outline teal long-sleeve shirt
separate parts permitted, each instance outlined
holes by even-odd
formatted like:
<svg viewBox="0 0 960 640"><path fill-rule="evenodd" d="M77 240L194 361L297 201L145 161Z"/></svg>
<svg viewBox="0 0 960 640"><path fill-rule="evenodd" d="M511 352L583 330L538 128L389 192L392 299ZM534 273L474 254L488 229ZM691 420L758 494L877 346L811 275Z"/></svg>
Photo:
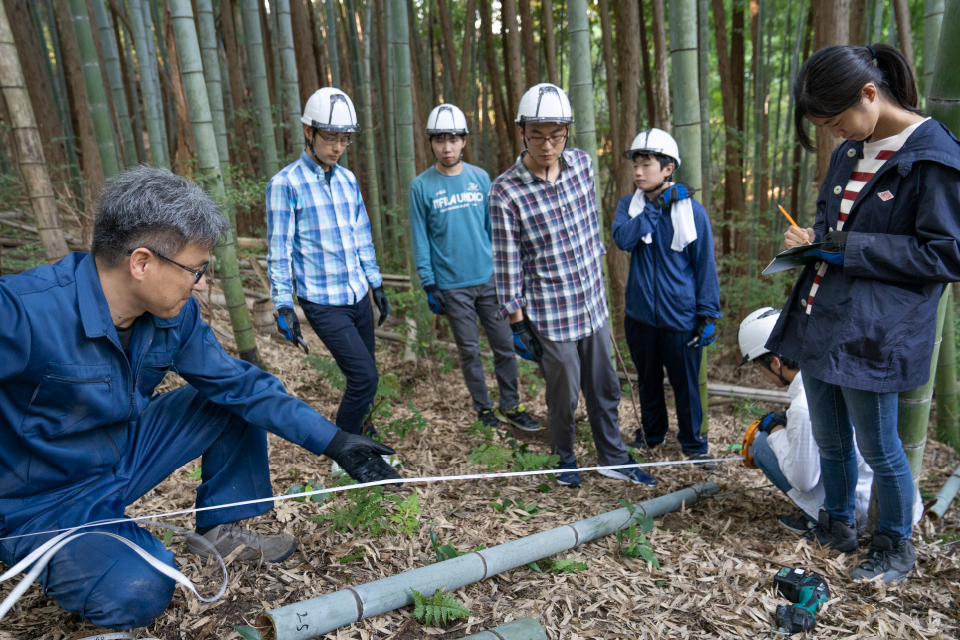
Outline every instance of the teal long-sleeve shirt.
<svg viewBox="0 0 960 640"><path fill-rule="evenodd" d="M443 290L475 286L489 281L493 274L491 227L487 199L491 184L490 178L484 170L463 162L463 169L458 176L445 176L432 167L415 178L410 187L410 213L416 268L423 287L434 285Z"/></svg>

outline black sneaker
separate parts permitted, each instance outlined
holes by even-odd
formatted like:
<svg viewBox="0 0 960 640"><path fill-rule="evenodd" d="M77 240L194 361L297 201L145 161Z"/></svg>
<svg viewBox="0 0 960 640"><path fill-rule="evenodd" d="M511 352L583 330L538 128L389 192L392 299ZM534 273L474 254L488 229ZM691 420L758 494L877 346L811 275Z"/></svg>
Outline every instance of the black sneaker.
<svg viewBox="0 0 960 640"><path fill-rule="evenodd" d="M539 431L542 428L540 424L529 415L521 404L517 408L510 410L496 410L496 418L501 421L516 427L522 431L531 432Z"/></svg>
<svg viewBox="0 0 960 640"><path fill-rule="evenodd" d="M869 580L881 575L883 582L890 584L898 584L907 579L909 572L913 570L916 560L915 548L909 539L893 542L887 535L876 533L873 537L871 545L866 558L860 565L849 574L851 580Z"/></svg>
<svg viewBox="0 0 960 640"><path fill-rule="evenodd" d="M705 452L705 453L690 454L686 455L688 460L706 460L706 462L699 463L695 466L699 466L706 470L711 471L717 468L718 464L710 454Z"/></svg>
<svg viewBox="0 0 960 640"><path fill-rule="evenodd" d="M849 552L858 549L858 542L856 529L838 521L833 521L824 509L819 514L819 522L802 536L806 539L817 542L823 547L829 547L840 552Z"/></svg>
<svg viewBox="0 0 960 640"><path fill-rule="evenodd" d="M644 451L648 451L654 449L662 443L652 443L644 439L640 433L638 432L633 442L627 445L628 446L638 450Z"/></svg>
<svg viewBox="0 0 960 640"><path fill-rule="evenodd" d="M492 408L484 409L478 412L478 418L484 427L495 429L499 428L498 419L495 412Z"/></svg>
<svg viewBox="0 0 960 640"><path fill-rule="evenodd" d="M814 528L815 524L810 520L801 512L797 515L793 516L787 515L778 518L778 526L787 531L799 535L803 535Z"/></svg>

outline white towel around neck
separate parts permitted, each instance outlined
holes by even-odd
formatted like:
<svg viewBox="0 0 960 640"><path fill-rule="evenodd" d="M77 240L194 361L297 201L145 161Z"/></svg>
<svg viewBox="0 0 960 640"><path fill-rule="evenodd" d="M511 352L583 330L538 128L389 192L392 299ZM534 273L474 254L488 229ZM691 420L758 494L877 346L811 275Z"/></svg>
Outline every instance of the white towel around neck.
<svg viewBox="0 0 960 640"><path fill-rule="evenodd" d="M674 231L671 247L674 251L681 251L689 244L697 239L697 233L693 214L692 199L689 197L674 203L671 207L671 219ZM638 189L634 195L628 210L629 216L633 218L642 213L648 201L643 191ZM652 233L641 238L645 244L652 244ZM668 188L674 184L670 183Z"/></svg>

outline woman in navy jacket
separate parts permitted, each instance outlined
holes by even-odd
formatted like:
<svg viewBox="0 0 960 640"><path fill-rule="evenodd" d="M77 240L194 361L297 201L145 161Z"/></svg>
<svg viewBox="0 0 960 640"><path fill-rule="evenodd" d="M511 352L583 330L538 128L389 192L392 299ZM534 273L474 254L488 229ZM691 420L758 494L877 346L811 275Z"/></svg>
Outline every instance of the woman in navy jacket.
<svg viewBox="0 0 960 640"><path fill-rule="evenodd" d="M803 118L846 140L835 150L818 198L816 222L811 230L790 229L785 235L787 248L810 242L823 242L818 261L805 267L767 344L768 349L800 362L827 491L819 525L807 535L840 551L853 551L858 545L853 523L857 467L852 436L855 430L861 452L875 472L880 520L866 559L850 574L853 579L880 577L889 584L903 581L916 562L911 539L914 483L897 429L898 392L918 387L928 381L938 304L946 283L960 280L960 144L940 122L919 115L913 73L902 54L891 46L878 44L869 47L835 46L817 51L803 66L794 84L797 134L806 148L812 149Z"/></svg>

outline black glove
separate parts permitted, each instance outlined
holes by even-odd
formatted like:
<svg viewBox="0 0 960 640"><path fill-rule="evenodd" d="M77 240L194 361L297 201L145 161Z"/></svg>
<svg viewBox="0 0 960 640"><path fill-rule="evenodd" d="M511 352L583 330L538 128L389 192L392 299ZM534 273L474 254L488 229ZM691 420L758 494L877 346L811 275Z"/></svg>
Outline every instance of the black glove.
<svg viewBox="0 0 960 640"><path fill-rule="evenodd" d="M845 249L848 232L836 231L830 231L824 238L819 248L808 252L805 255L817 257L835 265L842 266L845 260Z"/></svg>
<svg viewBox="0 0 960 640"><path fill-rule="evenodd" d="M390 311L390 306L387 298L382 286L372 289L373 300L378 308L380 315L378 323L378 327L382 325L388 316Z"/></svg>
<svg viewBox="0 0 960 640"><path fill-rule="evenodd" d="M762 432L769 433L775 426L787 426L786 411L778 411L776 412L770 412L761 418L759 429Z"/></svg>
<svg viewBox="0 0 960 640"><path fill-rule="evenodd" d="M288 307L282 307L276 311L276 319L279 333L296 345L301 346L308 355L309 353L308 349L302 338L300 324L297 316L294 310Z"/></svg>
<svg viewBox="0 0 960 640"><path fill-rule="evenodd" d="M346 473L359 483L363 483L391 479L400 479L400 475L387 463L380 456L396 454L393 449L364 436L347 433L341 430L333 437L323 454L335 460Z"/></svg>
<svg viewBox="0 0 960 640"><path fill-rule="evenodd" d="M543 354L542 346L530 327L528 319L525 318L518 322L511 323L511 328L513 332L514 345L516 353L522 358L534 362L540 362Z"/></svg>
<svg viewBox="0 0 960 640"><path fill-rule="evenodd" d="M443 292L438 289L437 285L434 284L423 287L427 293L428 304L431 312L437 315L444 315L446 312L445 298Z"/></svg>
<svg viewBox="0 0 960 640"><path fill-rule="evenodd" d="M705 316L697 315L697 324L694 330L692 338L685 345L690 348L696 348L701 346L705 347L713 343L717 336L717 333L712 319Z"/></svg>

